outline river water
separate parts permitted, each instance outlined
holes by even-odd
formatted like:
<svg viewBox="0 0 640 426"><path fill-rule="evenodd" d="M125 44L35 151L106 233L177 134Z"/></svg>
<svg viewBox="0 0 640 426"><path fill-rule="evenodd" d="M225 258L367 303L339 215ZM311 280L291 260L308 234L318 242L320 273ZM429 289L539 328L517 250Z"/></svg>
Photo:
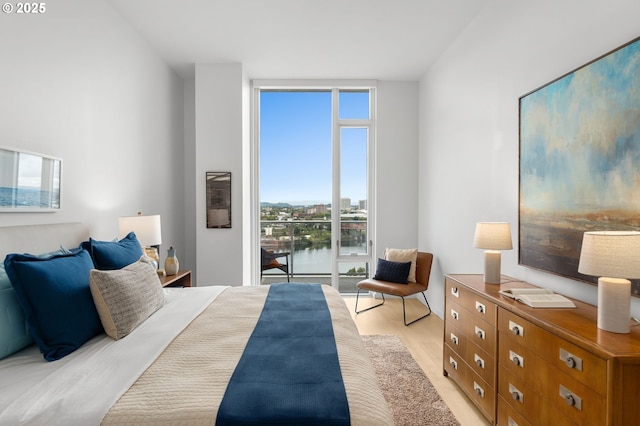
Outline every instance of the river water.
<svg viewBox="0 0 640 426"><path fill-rule="evenodd" d="M299 273L317 273L330 274L332 258L331 249L330 245L315 245L310 247L298 248L293 251L292 268L294 274ZM363 244L358 246L342 247L342 253L366 253L366 246ZM354 266L363 266L363 262L358 262L358 265L344 264L345 270L340 272L344 272ZM275 250L276 252L289 251L285 248Z"/></svg>

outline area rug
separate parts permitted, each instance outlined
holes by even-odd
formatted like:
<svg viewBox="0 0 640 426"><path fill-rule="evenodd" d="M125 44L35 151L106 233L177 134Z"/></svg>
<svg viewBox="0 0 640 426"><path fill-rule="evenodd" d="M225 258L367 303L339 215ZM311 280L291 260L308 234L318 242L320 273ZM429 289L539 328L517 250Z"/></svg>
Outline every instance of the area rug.
<svg viewBox="0 0 640 426"><path fill-rule="evenodd" d="M382 391L392 413L396 426L426 426L430 425L447 426L459 426L459 422L455 418L432 384L401 341L397 335L362 335L362 339L378 377Z"/></svg>

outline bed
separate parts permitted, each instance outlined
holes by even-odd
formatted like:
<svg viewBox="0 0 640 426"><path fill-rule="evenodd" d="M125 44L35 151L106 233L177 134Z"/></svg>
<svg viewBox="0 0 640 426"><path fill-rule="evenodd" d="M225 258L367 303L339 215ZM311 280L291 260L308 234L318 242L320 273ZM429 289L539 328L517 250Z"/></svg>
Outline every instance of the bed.
<svg viewBox="0 0 640 426"><path fill-rule="evenodd" d="M340 295L333 287L308 284L280 284L271 286L226 287L216 286L161 290L161 305L123 336L114 338L99 312L104 330L53 361L45 361L39 339L0 360L0 425L33 424L95 425L100 424L320 424L391 425L393 421L358 332ZM66 254L52 256L63 260L87 254L69 254L67 250L91 239L86 225L66 224L0 227L0 256L12 253L50 254L62 249ZM119 269L95 273L112 278L118 274L131 274L132 266L142 271L146 267L135 263ZM12 321L9 303L0 301L0 321ZM15 266L9 265L10 273L16 275ZM0 298L7 290L0 287Z"/></svg>

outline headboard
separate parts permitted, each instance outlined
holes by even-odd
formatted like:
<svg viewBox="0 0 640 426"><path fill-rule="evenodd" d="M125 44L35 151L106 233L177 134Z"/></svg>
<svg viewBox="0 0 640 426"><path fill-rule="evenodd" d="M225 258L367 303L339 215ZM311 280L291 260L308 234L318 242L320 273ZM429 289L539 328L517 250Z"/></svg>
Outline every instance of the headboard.
<svg viewBox="0 0 640 426"><path fill-rule="evenodd" d="M89 227L81 223L60 223L58 224L28 225L0 227L0 261L3 261L6 254L13 253L40 253L52 251L59 249L61 245L68 249L74 248L78 247L80 243L89 239L90 233Z"/></svg>

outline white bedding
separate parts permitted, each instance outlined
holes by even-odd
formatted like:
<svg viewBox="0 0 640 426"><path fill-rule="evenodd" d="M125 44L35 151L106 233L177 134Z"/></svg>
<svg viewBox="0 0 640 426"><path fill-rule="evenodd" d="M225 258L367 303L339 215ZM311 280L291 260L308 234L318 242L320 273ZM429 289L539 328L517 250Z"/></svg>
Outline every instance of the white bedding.
<svg viewBox="0 0 640 426"><path fill-rule="evenodd" d="M99 424L109 409L118 399L162 352L171 341L227 287L214 286L179 289L165 289L165 306L155 313L124 339L116 341L104 335L97 336L76 351L58 361L46 362L35 345L0 361L0 425L41 424L87 425L87 419L92 419L91 424ZM65 393L64 399L54 397Z"/></svg>

